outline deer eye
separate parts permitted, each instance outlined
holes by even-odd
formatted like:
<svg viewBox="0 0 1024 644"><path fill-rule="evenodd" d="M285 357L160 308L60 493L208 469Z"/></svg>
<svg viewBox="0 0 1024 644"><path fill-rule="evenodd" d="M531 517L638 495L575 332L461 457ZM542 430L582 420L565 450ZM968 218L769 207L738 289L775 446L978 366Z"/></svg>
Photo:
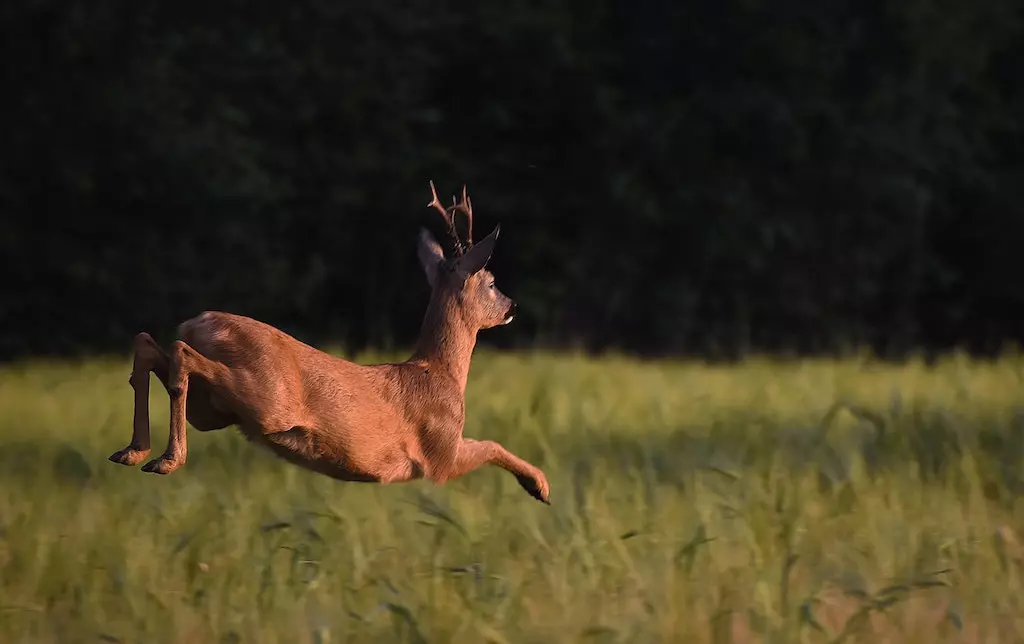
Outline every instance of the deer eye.
<svg viewBox="0 0 1024 644"><path fill-rule="evenodd" d="M488 286L488 288L492 290L495 288L495 284L494 282L490 282Z"/></svg>

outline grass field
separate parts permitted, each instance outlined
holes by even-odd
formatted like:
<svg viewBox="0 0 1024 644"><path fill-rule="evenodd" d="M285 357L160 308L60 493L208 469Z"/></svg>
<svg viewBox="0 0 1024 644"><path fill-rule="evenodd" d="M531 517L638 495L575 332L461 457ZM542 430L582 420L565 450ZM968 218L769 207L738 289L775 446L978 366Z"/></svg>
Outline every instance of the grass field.
<svg viewBox="0 0 1024 644"><path fill-rule="evenodd" d="M748 362L739 366L477 353L467 396L467 436L496 440L545 469L553 490L550 508L531 499L507 473L483 469L440 488L424 482L387 486L339 483L280 462L229 430L204 434L190 430L188 464L166 478L110 463L105 458L129 440L132 405L128 358L0 368L0 641L7 642L703 642L1013 642L1024 637L1024 406L1024 358L1011 357L987 364L953 357L930 369L919 363L891 367L866 361ZM151 396L155 455L166 441L168 398L155 379Z"/></svg>

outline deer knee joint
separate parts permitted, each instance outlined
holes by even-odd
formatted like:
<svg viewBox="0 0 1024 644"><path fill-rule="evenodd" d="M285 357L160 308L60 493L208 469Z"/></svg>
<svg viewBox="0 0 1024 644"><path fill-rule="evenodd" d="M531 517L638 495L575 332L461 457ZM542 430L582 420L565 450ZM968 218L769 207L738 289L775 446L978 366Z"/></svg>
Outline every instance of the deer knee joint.
<svg viewBox="0 0 1024 644"><path fill-rule="evenodd" d="M142 387L147 386L149 381L149 370L136 369L130 374L129 383L133 389L138 390Z"/></svg>
<svg viewBox="0 0 1024 644"><path fill-rule="evenodd" d="M183 340L175 340L170 346L169 352L172 358L180 360L182 358L187 354L189 347Z"/></svg>
<svg viewBox="0 0 1024 644"><path fill-rule="evenodd" d="M152 360L161 353L157 344L150 334L143 332L136 335L133 344L136 359L140 358L147 362Z"/></svg>

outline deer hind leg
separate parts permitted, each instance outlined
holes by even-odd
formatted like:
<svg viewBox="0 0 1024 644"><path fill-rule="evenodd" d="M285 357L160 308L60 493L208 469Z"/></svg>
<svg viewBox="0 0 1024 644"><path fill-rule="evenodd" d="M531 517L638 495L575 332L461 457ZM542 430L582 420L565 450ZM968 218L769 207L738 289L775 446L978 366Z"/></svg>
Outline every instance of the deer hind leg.
<svg viewBox="0 0 1024 644"><path fill-rule="evenodd" d="M109 458L112 462L131 466L138 465L150 452L149 390L150 384L150 372L154 373L166 387L167 383L169 364L168 356L148 333L142 332L134 338L134 349L133 368L129 381L134 391L134 406L133 431L130 445L113 453Z"/></svg>
<svg viewBox="0 0 1024 644"><path fill-rule="evenodd" d="M497 442L491 441L480 441L464 438L459 445L455 463L441 482L462 476L486 464L495 465L513 474L521 486L532 496L549 505L549 486L543 471L510 452Z"/></svg>
<svg viewBox="0 0 1024 644"><path fill-rule="evenodd" d="M186 430L186 413L190 379L197 376L203 380L211 391L226 385L230 377L226 365L210 360L182 341L177 340L171 345L166 385L170 399L170 423L168 443L164 453L159 457L150 461L143 466L143 471L161 474L168 474L178 469L185 464L187 455Z"/></svg>

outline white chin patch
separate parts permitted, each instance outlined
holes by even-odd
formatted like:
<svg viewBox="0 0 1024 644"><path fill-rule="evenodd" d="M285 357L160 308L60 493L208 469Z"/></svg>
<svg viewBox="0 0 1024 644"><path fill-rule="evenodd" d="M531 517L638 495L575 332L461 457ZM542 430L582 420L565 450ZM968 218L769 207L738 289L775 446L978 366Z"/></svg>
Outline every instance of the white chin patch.
<svg viewBox="0 0 1024 644"><path fill-rule="evenodd" d="M510 323L514 319L514 315L509 315L502 323L502 325L506 325Z"/></svg>

